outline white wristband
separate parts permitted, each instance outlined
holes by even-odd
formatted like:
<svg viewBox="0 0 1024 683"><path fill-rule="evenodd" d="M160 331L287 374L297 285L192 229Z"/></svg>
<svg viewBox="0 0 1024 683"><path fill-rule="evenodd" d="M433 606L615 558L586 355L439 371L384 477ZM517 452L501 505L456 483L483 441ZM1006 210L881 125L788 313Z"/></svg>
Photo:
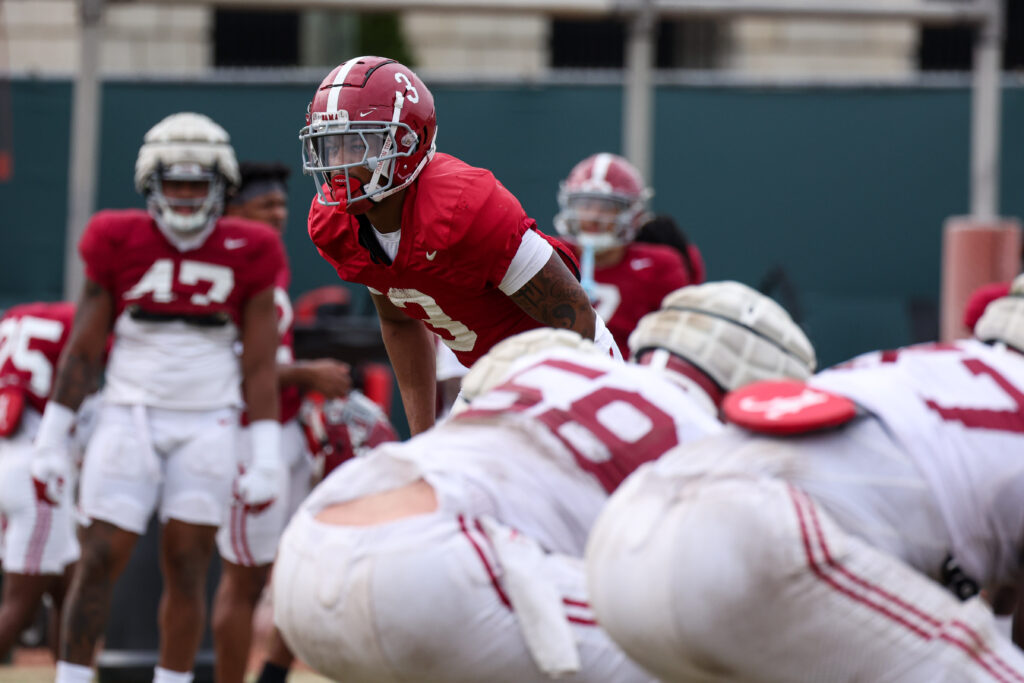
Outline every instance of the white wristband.
<svg viewBox="0 0 1024 683"><path fill-rule="evenodd" d="M62 447L66 445L76 418L76 413L66 406L52 400L47 402L37 433L35 442L39 446L53 446Z"/></svg>
<svg viewBox="0 0 1024 683"><path fill-rule="evenodd" d="M278 468L281 464L280 458L281 424L275 420L258 420L249 424L253 457L252 463L254 468Z"/></svg>

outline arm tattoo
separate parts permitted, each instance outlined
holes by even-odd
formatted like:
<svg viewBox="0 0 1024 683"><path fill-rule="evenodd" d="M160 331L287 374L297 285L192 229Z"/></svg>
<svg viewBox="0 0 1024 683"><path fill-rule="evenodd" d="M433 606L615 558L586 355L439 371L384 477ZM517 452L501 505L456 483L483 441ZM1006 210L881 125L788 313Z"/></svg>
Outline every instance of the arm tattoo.
<svg viewBox="0 0 1024 683"><path fill-rule="evenodd" d="M586 334L577 328L578 320L591 309L591 305L581 287L564 268L552 268L550 262L521 288L510 296L514 302L534 319L552 327L570 329Z"/></svg>
<svg viewBox="0 0 1024 683"><path fill-rule="evenodd" d="M51 397L59 402L76 410L86 396L98 389L100 377L102 373L102 352L97 355L88 352L79 345L70 344L67 351L61 358ZM86 327L84 334L88 335L90 331L90 324L94 324L95 311L107 304L102 298L108 296L105 290L95 283L87 279L79 305L79 309L75 319L75 327ZM105 347L107 329L98 333L104 337L100 347ZM72 333L77 337L78 329Z"/></svg>
<svg viewBox="0 0 1024 683"><path fill-rule="evenodd" d="M62 360L55 384L53 396L58 402L75 409L81 404L85 397L97 389L101 370L99 363L88 358L81 354L69 353Z"/></svg>

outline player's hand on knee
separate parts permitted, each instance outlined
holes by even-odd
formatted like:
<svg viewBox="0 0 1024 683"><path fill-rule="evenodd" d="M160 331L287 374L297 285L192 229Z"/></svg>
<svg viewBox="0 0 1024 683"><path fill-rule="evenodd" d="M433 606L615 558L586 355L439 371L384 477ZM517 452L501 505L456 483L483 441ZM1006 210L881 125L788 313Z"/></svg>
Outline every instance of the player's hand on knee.
<svg viewBox="0 0 1024 683"><path fill-rule="evenodd" d="M246 508L253 512L261 512L269 507L280 494L284 473L283 468L263 466L253 466L242 473L237 482L237 497Z"/></svg>
<svg viewBox="0 0 1024 683"><path fill-rule="evenodd" d="M70 497L72 470L70 435L75 421L75 414L72 409L51 399L46 406L36 434L30 466L30 472L34 482L37 497L40 501L53 505L61 505Z"/></svg>
<svg viewBox="0 0 1024 683"><path fill-rule="evenodd" d="M283 493L286 469L280 457L280 446L281 436L280 423L274 420L259 420L250 424L249 428L252 436L252 460L250 465L244 469L237 482L237 498L251 511L259 512L266 509L273 501Z"/></svg>
<svg viewBox="0 0 1024 683"><path fill-rule="evenodd" d="M68 449L55 446L36 445L30 465L30 470L37 499L42 502L52 505L61 505L65 503L70 493L71 483L71 471L70 454Z"/></svg>

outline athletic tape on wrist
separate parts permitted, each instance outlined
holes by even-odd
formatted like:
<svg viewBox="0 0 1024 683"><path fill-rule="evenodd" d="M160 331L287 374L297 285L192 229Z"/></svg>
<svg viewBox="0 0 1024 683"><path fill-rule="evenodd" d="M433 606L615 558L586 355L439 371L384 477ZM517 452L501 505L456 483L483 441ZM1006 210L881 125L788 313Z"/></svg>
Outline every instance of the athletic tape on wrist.
<svg viewBox="0 0 1024 683"><path fill-rule="evenodd" d="M280 458L281 426L277 420L258 420L249 424L253 456L252 464L254 468L277 468L281 465Z"/></svg>
<svg viewBox="0 0 1024 683"><path fill-rule="evenodd" d="M75 412L66 406L51 400L46 405L37 433L36 444L42 446L60 446L65 445L70 437L70 433L75 421Z"/></svg>

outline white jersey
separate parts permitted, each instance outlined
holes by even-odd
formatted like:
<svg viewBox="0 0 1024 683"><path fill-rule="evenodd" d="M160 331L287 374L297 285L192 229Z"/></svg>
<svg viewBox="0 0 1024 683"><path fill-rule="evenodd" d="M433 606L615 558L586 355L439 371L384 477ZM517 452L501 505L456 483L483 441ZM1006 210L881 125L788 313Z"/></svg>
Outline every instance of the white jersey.
<svg viewBox="0 0 1024 683"><path fill-rule="evenodd" d="M240 361L234 349L240 332L233 323L210 327L199 327L182 321L150 322L135 320L126 312L120 315L115 324L115 339L106 368L104 398L109 402L119 404L138 404L160 408L183 410L207 410L242 406Z"/></svg>
<svg viewBox="0 0 1024 683"><path fill-rule="evenodd" d="M685 391L656 370L623 364L599 355L583 355L567 349L551 349L519 360L504 383L477 398L464 413L405 443L383 445L366 457L343 464L307 500L311 509L393 488L423 477L437 489L442 509L475 516L489 515L539 541L547 550L581 555L589 530L611 491L640 464L655 459L676 445L720 431L720 422Z"/></svg>
<svg viewBox="0 0 1024 683"><path fill-rule="evenodd" d="M813 378L809 384L846 396L877 417L920 472L946 525L953 555L966 572L985 587L1014 579L1018 568L1024 517L1024 355L971 340L952 344L937 344L869 354Z"/></svg>

